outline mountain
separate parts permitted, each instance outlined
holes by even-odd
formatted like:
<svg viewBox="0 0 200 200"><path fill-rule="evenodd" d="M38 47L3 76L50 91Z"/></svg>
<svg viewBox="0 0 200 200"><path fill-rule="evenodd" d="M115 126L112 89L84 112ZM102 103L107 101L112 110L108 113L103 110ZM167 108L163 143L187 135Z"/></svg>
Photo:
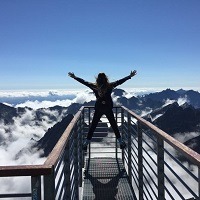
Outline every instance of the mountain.
<svg viewBox="0 0 200 200"><path fill-rule="evenodd" d="M156 114L163 114L152 122L155 125L169 134L172 135L176 133L190 132L195 131L200 131L200 126L199 128L200 122L200 109L196 109L193 107L189 105L186 106L186 104L182 106L179 106L177 102L174 103L169 105L163 108L158 112ZM155 117L155 110L153 113Z"/></svg>
<svg viewBox="0 0 200 200"><path fill-rule="evenodd" d="M117 105L123 105L133 111L140 115L141 115L143 111L148 112L148 115L143 117L152 123L172 136L176 133L194 132L195 131L200 132L200 93L192 90L187 91L182 89L176 91L169 89L164 90L160 92L153 93L142 96L133 96L130 98L125 97L126 91L119 89L115 89L113 93L117 98ZM46 132L44 136L37 142L32 139L30 142L30 146L35 145L34 148L43 149L44 151L44 156L48 155L66 128L67 125L71 120L76 112L83 106L94 106L95 101L90 101L83 104L75 103L72 104L68 107L56 106L48 108L43 108L35 110L28 108L16 108L0 103L0 121L3 120L5 124L9 125L14 123L14 119L21 116L29 110L33 116L33 119L36 125L43 121L47 119L56 124ZM180 106L177 102L181 98L187 98L187 103ZM191 146L197 144L196 140L192 140L186 144ZM167 99L171 99L173 103L165 105ZM198 150L198 145L196 146L197 150Z"/></svg>
<svg viewBox="0 0 200 200"><path fill-rule="evenodd" d="M187 90L184 94L184 97L185 95L188 99L190 104L194 106L196 108L200 108L200 93L196 91L190 90L188 92Z"/></svg>
<svg viewBox="0 0 200 200"><path fill-rule="evenodd" d="M126 91L122 89L115 88L113 91L113 95L118 96L122 96L127 93L126 92Z"/></svg>
<svg viewBox="0 0 200 200"><path fill-rule="evenodd" d="M185 144L185 145L189 147L195 151L200 154L200 136L198 136L196 137L191 139L183 143Z"/></svg>
<svg viewBox="0 0 200 200"><path fill-rule="evenodd" d="M59 115L64 114L64 115L68 113L68 108L66 107L57 106L46 108L42 108L35 110L31 109L33 108L25 107L19 107L17 108L0 103L0 120L3 120L5 124L11 124L14 122L13 118L16 117L20 117L28 111L33 111L34 115L34 120L36 121L40 121L44 120L44 117L47 116L51 120L57 121L57 120L56 116L51 113L55 112Z"/></svg>
<svg viewBox="0 0 200 200"><path fill-rule="evenodd" d="M73 115L72 114L68 114L67 116L63 118L61 122L59 122L52 127L53 128L48 129L48 130L42 138L35 144L33 148L37 148L38 150L42 149L44 153L44 154L40 156L48 156L49 154L52 150L60 138L61 136L64 132L68 125L71 121L73 119Z"/></svg>
<svg viewBox="0 0 200 200"><path fill-rule="evenodd" d="M180 89L176 91L179 95L184 95L187 91L183 89Z"/></svg>
<svg viewBox="0 0 200 200"><path fill-rule="evenodd" d="M54 147L64 132L68 125L71 121L73 119L73 115L72 114L68 114L70 115L65 116L60 122L56 123L53 127L49 128L47 132L44 135L39 141L37 141L32 138L30 139L29 143L16 154L15 157L16 161L22 154L32 154L36 152L41 152L40 156L43 157L47 157Z"/></svg>
<svg viewBox="0 0 200 200"><path fill-rule="evenodd" d="M188 100L189 104L196 108L200 108L200 93L196 91L192 90L185 90L181 89L176 91L169 89L167 89L160 92L152 93L146 95L140 98L144 100L143 101L147 99L152 99L150 100L164 102L168 99L173 100L178 100L180 98L186 98Z"/></svg>
<svg viewBox="0 0 200 200"><path fill-rule="evenodd" d="M158 101L162 102L168 99L174 100L178 100L179 97L180 99L180 95L179 93L175 91L170 89L167 89L160 92L152 93L151 93L144 96L143 99L150 99L154 101Z"/></svg>
<svg viewBox="0 0 200 200"><path fill-rule="evenodd" d="M13 123L13 117L19 116L17 115L19 114L23 114L25 112L25 108L16 108L6 105L2 103L0 103L0 120L4 120L4 123L7 124Z"/></svg>

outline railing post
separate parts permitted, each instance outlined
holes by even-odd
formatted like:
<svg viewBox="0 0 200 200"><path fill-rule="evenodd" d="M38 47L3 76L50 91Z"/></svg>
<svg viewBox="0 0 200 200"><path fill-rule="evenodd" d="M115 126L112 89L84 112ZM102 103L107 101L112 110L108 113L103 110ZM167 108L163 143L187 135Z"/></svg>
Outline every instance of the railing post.
<svg viewBox="0 0 200 200"><path fill-rule="evenodd" d="M129 112L128 114L128 136L127 134L128 142L128 174L131 185L132 185L132 172L131 167L132 169L131 164L131 142L132 144L131 137L131 116Z"/></svg>
<svg viewBox="0 0 200 200"><path fill-rule="evenodd" d="M81 125L82 129L81 127L82 132L81 137L82 135L81 140L81 145L82 159L82 168L84 168L85 154L84 150L83 152L82 146L84 138L84 134L85 122L85 107L82 112L82 117L81 118L82 120Z"/></svg>
<svg viewBox="0 0 200 200"><path fill-rule="evenodd" d="M138 173L139 183L139 200L143 200L143 183L144 185L143 180L143 152L142 147L143 149L142 144L142 131L140 122L138 120L137 132L138 130L138 171L139 175Z"/></svg>
<svg viewBox="0 0 200 200"><path fill-rule="evenodd" d="M198 172L199 184L199 200L200 198L200 167L198 167Z"/></svg>
<svg viewBox="0 0 200 200"><path fill-rule="evenodd" d="M117 139L115 139L115 156L117 160L118 158L118 152L117 143ZM117 118L117 113L118 111L116 106L115 110L116 112L115 111L116 116L115 114L116 124L118 119ZM121 137L123 135L121 132Z"/></svg>
<svg viewBox="0 0 200 200"><path fill-rule="evenodd" d="M157 137L157 165L158 181L158 199L161 200L165 200L165 195L164 178L164 142L161 138Z"/></svg>
<svg viewBox="0 0 200 200"><path fill-rule="evenodd" d="M89 107L88 111L88 115L89 127L90 129L91 124L91 120L90 122L91 118L91 115L90 117L91 113L91 109ZM91 144L89 143L88 147L89 145L89 154L88 158L90 161L91 155Z"/></svg>
<svg viewBox="0 0 200 200"><path fill-rule="evenodd" d="M69 153L70 146L70 142L69 140L67 146L66 144L66 148L65 152L66 151L65 155L64 160L66 166L64 174L65 174L66 187L66 191L65 195L66 199L71 199L71 191L70 187L71 189L70 176L70 151Z"/></svg>
<svg viewBox="0 0 200 200"><path fill-rule="evenodd" d="M78 124L79 122L78 133L77 131L78 139L78 166L79 182L79 187L82 187L82 121L80 117Z"/></svg>
<svg viewBox="0 0 200 200"><path fill-rule="evenodd" d="M44 175L44 200L55 200L55 184L54 165L52 168L52 173L49 175Z"/></svg>
<svg viewBox="0 0 200 200"><path fill-rule="evenodd" d="M79 168L78 170L79 165L78 160L78 136L77 127L77 123L74 128L74 153L75 151L74 156L74 167L75 183L75 199L79 199L79 176L78 172L79 174ZM82 177L82 174L81 175Z"/></svg>
<svg viewBox="0 0 200 200"><path fill-rule="evenodd" d="M32 196L32 200L41 200L41 177L39 176L32 176L31 179L31 184Z"/></svg>
<svg viewBox="0 0 200 200"><path fill-rule="evenodd" d="M124 125L124 109L121 108L121 128L122 130L120 131L123 133L121 133L123 137L124 133L124 127L123 129ZM124 152L122 149L122 160L123 164L125 163L124 160L125 162ZM117 144L117 139L116 141L116 146ZM117 149L117 146L116 147Z"/></svg>

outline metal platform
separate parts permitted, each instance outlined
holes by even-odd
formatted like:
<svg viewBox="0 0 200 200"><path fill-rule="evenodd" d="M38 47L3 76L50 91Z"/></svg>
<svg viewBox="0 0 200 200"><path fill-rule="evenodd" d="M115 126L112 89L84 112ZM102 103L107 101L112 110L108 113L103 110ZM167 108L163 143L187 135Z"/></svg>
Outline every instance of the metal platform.
<svg viewBox="0 0 200 200"><path fill-rule="evenodd" d="M111 158L92 158L89 160L88 158L86 161L85 173L83 191L83 200L136 200L135 195L133 190L130 185L128 180L128 176L125 170L121 159Z"/></svg>

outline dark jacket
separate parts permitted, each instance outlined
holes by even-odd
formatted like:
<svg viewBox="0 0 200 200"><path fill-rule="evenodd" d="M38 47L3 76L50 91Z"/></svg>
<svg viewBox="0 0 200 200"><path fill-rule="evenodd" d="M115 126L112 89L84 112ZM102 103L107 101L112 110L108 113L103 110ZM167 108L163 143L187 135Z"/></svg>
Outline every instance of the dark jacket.
<svg viewBox="0 0 200 200"><path fill-rule="evenodd" d="M100 95L99 90L99 89L95 83L88 82L82 79L83 78L75 77L74 79L88 87L93 91L96 97L95 110L103 111L103 112L109 109L112 109L113 107L113 102L111 96L112 90L119 85L123 84L126 81L132 77L128 76L114 82L109 83L109 87L108 85L106 92L102 95Z"/></svg>

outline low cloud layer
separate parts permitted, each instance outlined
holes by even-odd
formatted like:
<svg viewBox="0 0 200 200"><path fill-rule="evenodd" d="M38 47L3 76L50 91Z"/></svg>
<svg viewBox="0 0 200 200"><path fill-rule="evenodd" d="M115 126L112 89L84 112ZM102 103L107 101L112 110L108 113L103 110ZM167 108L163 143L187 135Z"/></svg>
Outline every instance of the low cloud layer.
<svg viewBox="0 0 200 200"><path fill-rule="evenodd" d="M17 107L26 107L26 106L34 109L51 107L57 105L68 107L71 103L81 103L88 102L95 99L95 97L91 90L69 90L65 89L67 90L37 91L0 91L0 102ZM130 89L129 87L124 95L125 97L129 98L133 96L136 96L150 93L151 92L157 92L157 90L153 89L138 88Z"/></svg>

